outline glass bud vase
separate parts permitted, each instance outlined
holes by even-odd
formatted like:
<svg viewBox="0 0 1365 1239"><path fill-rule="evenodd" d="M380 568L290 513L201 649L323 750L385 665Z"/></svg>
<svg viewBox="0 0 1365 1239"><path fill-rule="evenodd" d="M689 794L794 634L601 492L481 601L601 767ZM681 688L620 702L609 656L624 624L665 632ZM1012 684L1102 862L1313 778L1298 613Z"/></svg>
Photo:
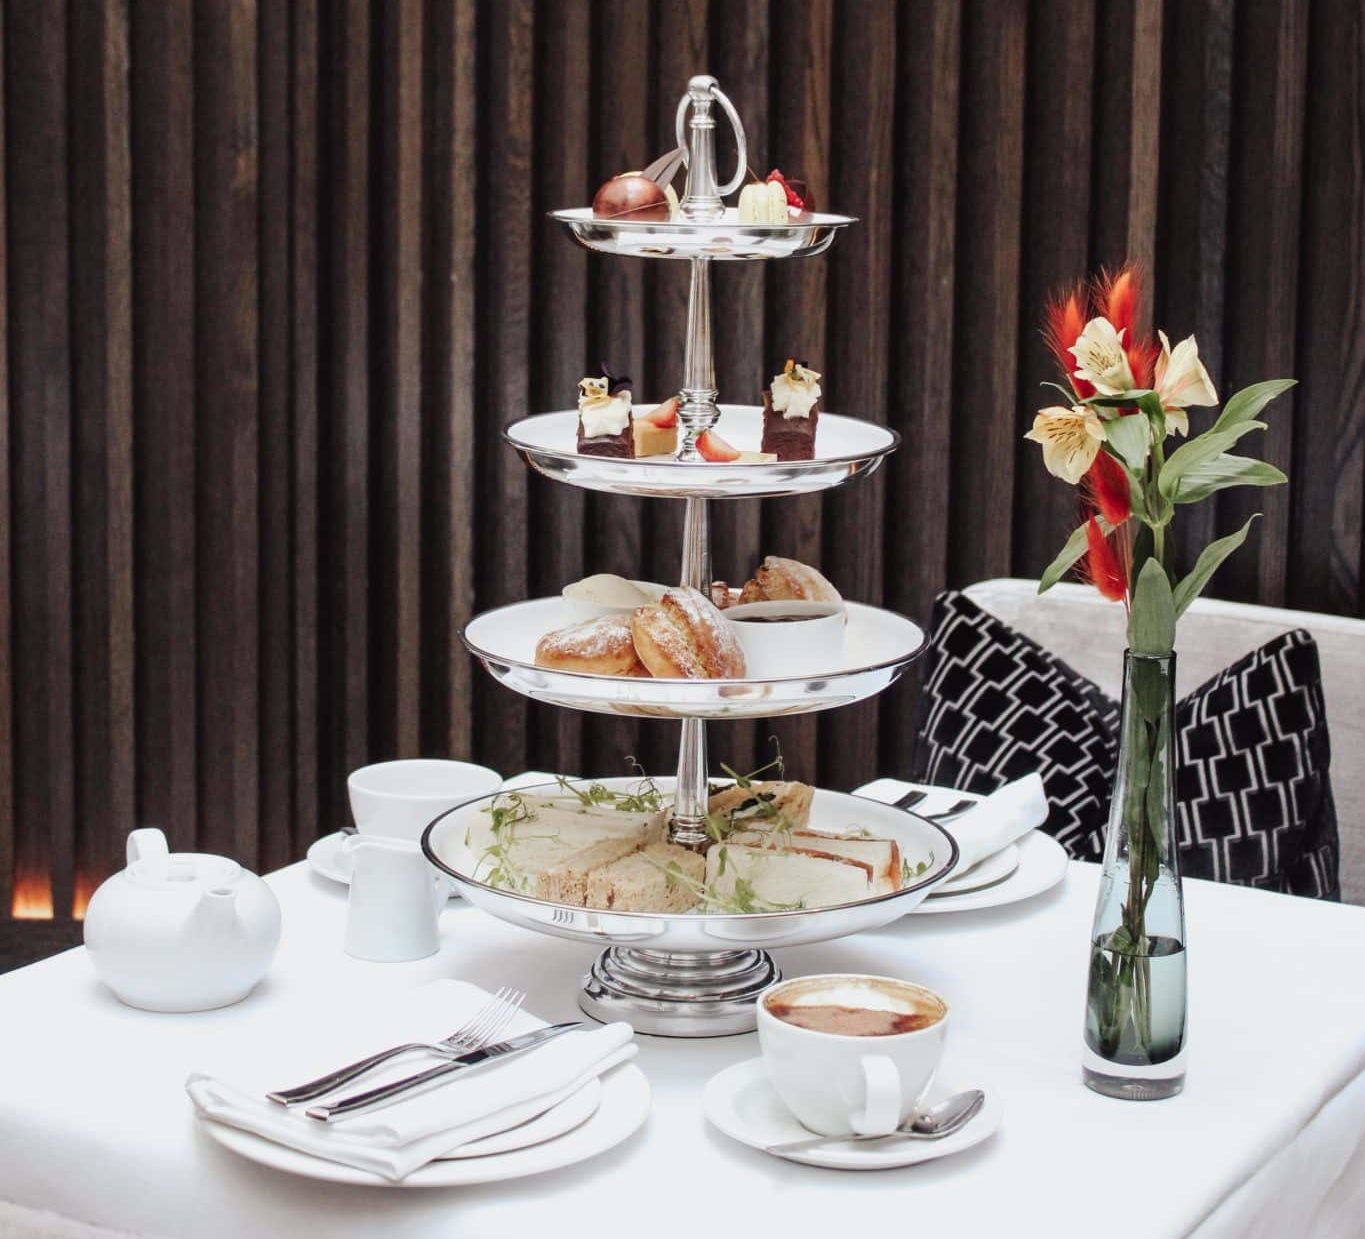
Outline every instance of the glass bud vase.
<svg viewBox="0 0 1365 1239"><path fill-rule="evenodd" d="M1174 723L1175 656L1143 656L1128 650L1125 659L1118 766L1107 829L1100 887L1092 929L1084 1041L1083 1080L1094 1091L1126 1100L1155 1100L1181 1092L1185 1073L1187 999L1184 912L1176 837Z"/></svg>

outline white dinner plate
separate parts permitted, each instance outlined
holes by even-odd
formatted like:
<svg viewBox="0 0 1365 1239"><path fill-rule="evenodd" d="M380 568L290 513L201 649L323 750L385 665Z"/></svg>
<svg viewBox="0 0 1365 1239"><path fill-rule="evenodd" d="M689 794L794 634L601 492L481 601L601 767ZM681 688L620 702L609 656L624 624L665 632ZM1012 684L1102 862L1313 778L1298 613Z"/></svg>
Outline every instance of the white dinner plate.
<svg viewBox="0 0 1365 1239"><path fill-rule="evenodd" d="M957 894L943 894L927 899L911 910L911 914L928 914L985 909L1003 906L1026 900L1051 889L1063 880L1067 871L1069 859L1065 849L1054 839L1041 830L1034 830L1020 840L1017 845L1019 852L1018 866L1010 877L990 886Z"/></svg>
<svg viewBox="0 0 1365 1239"><path fill-rule="evenodd" d="M199 1120L201 1129L212 1139L237 1154L272 1169L321 1181L393 1188L421 1188L459 1186L502 1181L545 1172L587 1160L623 1142L641 1126L649 1113L651 1093L647 1078L634 1063L624 1063L601 1078L600 1101L590 1117L556 1137L532 1145L484 1156L435 1160L395 1183L368 1172L291 1149L237 1128L206 1120Z"/></svg>
<svg viewBox="0 0 1365 1239"><path fill-rule="evenodd" d="M349 887L352 879L352 859L342 846L342 842L347 836L346 832L338 831L313 841L305 856L313 871L327 879ZM459 891L451 887L449 898L459 899Z"/></svg>
<svg viewBox="0 0 1365 1239"><path fill-rule="evenodd" d="M740 1062L712 1077L703 1092L703 1108L708 1120L727 1136L764 1152L770 1146L813 1136L791 1114L772 1087L764 1060L760 1057ZM1000 1127L1003 1107L996 1091L985 1089L986 1100L980 1112L960 1131L936 1141L889 1139L869 1142L832 1142L807 1150L776 1155L806 1165L849 1170L874 1170L907 1166L949 1156L980 1144ZM935 1082L926 1100L929 1106L963 1089L982 1086L976 1082Z"/></svg>
<svg viewBox="0 0 1365 1239"><path fill-rule="evenodd" d="M940 898L950 895L977 891L1004 881L1016 871L1021 860L1018 845L1012 843L961 872L951 876L931 892L930 898Z"/></svg>

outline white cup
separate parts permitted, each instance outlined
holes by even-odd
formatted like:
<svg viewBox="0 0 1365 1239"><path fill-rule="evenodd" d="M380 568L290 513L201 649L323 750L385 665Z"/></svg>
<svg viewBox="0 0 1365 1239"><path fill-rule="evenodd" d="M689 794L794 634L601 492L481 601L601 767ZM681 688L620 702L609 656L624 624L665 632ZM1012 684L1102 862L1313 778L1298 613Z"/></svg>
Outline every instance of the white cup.
<svg viewBox="0 0 1365 1239"><path fill-rule="evenodd" d="M732 626L744 651L748 678L775 679L827 673L842 666L846 627L846 612L839 603L786 600L739 604L722 612ZM799 617L783 620L775 617Z"/></svg>
<svg viewBox="0 0 1365 1239"><path fill-rule="evenodd" d="M352 868L344 946L348 955L369 961L396 962L423 959L439 949L439 914L449 896L449 886L443 875L437 874L419 849L403 841L355 835L347 838L342 845L351 858Z"/></svg>
<svg viewBox="0 0 1365 1239"><path fill-rule="evenodd" d="M949 1015L946 1001L928 988L892 978L854 974L829 974L782 981L760 995L757 1014L760 1046L774 1089L801 1124L816 1133L825 1136L886 1135L910 1118L931 1085L943 1053ZM867 1008L928 1016L933 1022L917 1030L881 1035L848 1035L801 1027L772 1013L774 1004Z"/></svg>
<svg viewBox="0 0 1365 1239"><path fill-rule="evenodd" d="M431 759L411 759L376 763L351 772L347 784L351 809L359 834L418 842L425 829L439 814L457 805L497 791L501 785L501 775L487 767L459 761Z"/></svg>

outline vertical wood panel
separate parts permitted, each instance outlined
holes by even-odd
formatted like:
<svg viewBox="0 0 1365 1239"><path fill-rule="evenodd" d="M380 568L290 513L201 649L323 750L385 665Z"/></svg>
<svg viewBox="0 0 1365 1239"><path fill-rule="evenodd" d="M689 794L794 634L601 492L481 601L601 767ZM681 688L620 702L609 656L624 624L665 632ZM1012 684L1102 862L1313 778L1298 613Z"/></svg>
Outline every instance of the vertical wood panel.
<svg viewBox="0 0 1365 1239"><path fill-rule="evenodd" d="M380 43L376 60L377 159L373 168L378 206L374 295L377 303L375 444L378 479L375 542L377 548L370 601L372 631L380 635L376 645L372 756L419 756L421 607L420 578L422 485L422 220L423 216L422 117L422 0L396 0L378 9Z"/></svg>
<svg viewBox="0 0 1365 1239"><path fill-rule="evenodd" d="M831 180L845 200L842 209L860 218L831 259L830 317L833 333L822 387L831 410L883 423L887 421L891 285L894 104L896 61L895 11L891 6L851 6L859 18L836 25ZM842 594L878 604L883 592L882 541L866 535L880 523L885 504L885 475L880 473L831 495L826 511L823 563ZM874 777L878 764L876 701L842 710L837 720L827 720L822 730L828 739L820 775L837 788L847 788Z"/></svg>
<svg viewBox="0 0 1365 1239"><path fill-rule="evenodd" d="M1294 372L1300 376L1291 485L1293 554L1290 559L1289 594L1296 607L1365 614L1365 590L1361 590L1363 495L1365 484L1365 231L1365 12L1350 0L1335 0L1312 7L1307 124L1305 128L1305 188L1302 265L1299 286L1299 345Z"/></svg>
<svg viewBox="0 0 1365 1239"><path fill-rule="evenodd" d="M1020 289L1018 419L1015 450L1018 473L1013 559L1023 576L1049 562L1076 524L1075 494L1046 472L1036 445L1021 439L1035 409L1058 403L1058 393L1039 384L1058 380L1057 367L1040 330L1048 303L1065 287L1079 281L1088 268L1087 228L1090 211L1092 135L1092 81L1088 72L1075 72L1073 66L1086 64L1095 40L1094 0L1040 0L1032 6L1029 24L1027 122L1029 137L1025 158L1024 229ZM1067 80L1066 90L1056 90L1056 82Z"/></svg>
<svg viewBox="0 0 1365 1239"><path fill-rule="evenodd" d="M254 859L258 838L258 495L258 275L257 240L258 140L255 7L252 0L204 0L195 7L194 51L195 103L196 387L202 433L197 437L197 503L201 773L200 842L204 849Z"/></svg>
<svg viewBox="0 0 1365 1239"><path fill-rule="evenodd" d="M1157 266L1158 321L1175 341L1194 333L1204 362L1218 390L1224 389L1223 342L1227 243L1233 47L1233 0L1209 0L1197 5L1172 3L1167 6L1163 78L1161 192ZM1197 549L1217 537L1217 503L1188 506L1181 514L1181 544L1175 548L1181 571L1191 568ZM1192 430L1209 425L1210 413L1192 412ZM1217 577L1210 593L1220 590Z"/></svg>
<svg viewBox="0 0 1365 1239"><path fill-rule="evenodd" d="M539 411L574 407L577 383L590 366L587 327L589 272L587 251L567 241L560 227L544 217L548 211L591 200L595 187L587 180L591 145L591 76L588 58L560 55L564 46L587 46L590 37L591 15L588 0L565 0L540 7L542 21L537 31L539 64L536 126L538 161L536 220L534 229L538 295L532 309L532 347L540 361L532 370L533 407ZM529 545L532 596L555 595L565 584L597 569L585 561L584 521L587 505L585 492L532 476L529 496L531 519L537 535ZM538 705L533 711L533 759L538 768L574 773L582 767L580 720L568 712Z"/></svg>
<svg viewBox="0 0 1365 1239"><path fill-rule="evenodd" d="M0 267L6 278L0 279L0 515L0 581L5 587L0 589L0 921L12 911L13 885L16 846L14 784L15 767L13 722L15 699L12 651L14 630L12 556L12 471L14 463L10 432L11 412L9 351L9 246L7 177L0 175ZM0 131L0 161L8 168L9 139L4 85L8 82L7 64L8 18L0 9Z"/></svg>
<svg viewBox="0 0 1365 1239"><path fill-rule="evenodd" d="M139 822L163 827L176 848L192 848L196 835L198 788L197 767L195 565L194 179L193 150L192 10L184 1L165 5L136 5L130 10L132 135L134 400L136 413L135 466L137 773Z"/></svg>
<svg viewBox="0 0 1365 1239"><path fill-rule="evenodd" d="M1228 373L1221 396L1259 379L1292 375L1295 371L1295 290L1298 274L1308 10L1307 0L1288 0L1282 5L1248 5L1238 11L1235 95L1238 140L1234 148L1230 227L1226 356ZM1284 487L1222 492L1218 506L1221 532L1230 532L1255 512L1264 513L1245 553L1233 557L1220 572L1220 586L1276 606L1285 602L1289 538L1290 496ZM1298 397L1290 392L1266 409L1267 432L1245 446L1289 473Z"/></svg>
<svg viewBox="0 0 1365 1239"><path fill-rule="evenodd" d="M836 184L831 172L831 128L834 19L834 0L797 0L775 7L773 14L773 88L771 125L773 161L791 175L808 180L819 206L840 210L850 209L834 198ZM829 339L826 301L830 258L824 256L773 265L770 274L770 318L763 367L778 353L790 349L827 365ZM823 497L811 496L764 503L762 553L780 555L817 565L822 564ZM819 718L807 716L769 722L767 726L777 735L792 776L813 779L818 771Z"/></svg>
<svg viewBox="0 0 1365 1239"><path fill-rule="evenodd" d="M323 35L320 64L328 66L324 213L327 245L324 262L327 309L323 322L319 449L323 464L321 504L325 512L319 560L323 595L319 631L324 710L324 754L321 764L324 820L344 821L344 783L347 772L365 763L369 754L370 435L370 130L371 80L370 12L363 0L344 0L321 10Z"/></svg>
<svg viewBox="0 0 1365 1239"><path fill-rule="evenodd" d="M901 93L898 116L895 200L899 205L895 254L892 424L903 436L902 448L887 462L886 551L887 606L925 622L948 572L948 504L951 464L955 225L961 15L956 0L941 0L911 20L902 15L899 34L900 58L923 66ZM909 685L885 698L883 732L889 773L906 768L913 728Z"/></svg>
<svg viewBox="0 0 1365 1239"><path fill-rule="evenodd" d="M320 99L319 94L319 26L316 0L297 0L290 6L289 147L289 357L291 523L288 549L293 657L291 671L292 775L293 855L298 855L315 835L329 831L340 818L321 819L321 804L330 804L329 790L321 785L319 717L319 501L318 312ZM263 759L270 762L279 751L265 745ZM271 451L283 451L283 445L271 445Z"/></svg>
<svg viewBox="0 0 1365 1239"><path fill-rule="evenodd" d="M1018 0L993 5L971 0L963 8L961 109L955 333L953 460L951 503L950 582L956 586L1010 572L1014 461L1018 436L1025 427L1024 415L1017 409L1020 247L1026 6Z"/></svg>
<svg viewBox="0 0 1365 1239"><path fill-rule="evenodd" d="M479 556L477 607L482 610L524 599L527 595L527 485L525 464L500 441L499 430L529 410L527 368L531 352L529 333L532 291L526 256L531 248L533 200L530 193L533 152L535 11L527 0L517 0L480 11L480 51L482 58L480 149L498 146L500 157L483 165L486 174L479 197L480 312L479 381L477 408L479 544L499 548L496 556ZM526 702L481 675L475 682L475 736L479 758L501 770L514 771L527 768Z"/></svg>
<svg viewBox="0 0 1365 1239"><path fill-rule="evenodd" d="M71 263L72 383L75 441L75 634L78 675L75 681L76 856L75 911L80 914L94 887L119 865L122 837L135 825L134 640L133 611L133 437L130 173L127 12L123 4L77 5L70 10Z"/></svg>
<svg viewBox="0 0 1365 1239"><path fill-rule="evenodd" d="M6 73L7 100L6 169L9 221L10 375L13 487L11 502L14 601L13 684L15 696L15 816L21 826L16 843L16 884L32 889L35 911L48 904L64 913L73 900L74 771L73 767L71 541L71 412L69 400L67 149L65 104L68 68L64 4L21 2L7 6Z"/></svg>
<svg viewBox="0 0 1365 1239"><path fill-rule="evenodd" d="M475 479L479 461L475 440L475 387L477 350L475 269L476 211L481 183L477 163L475 5L431 0L428 7L428 229L425 356L428 363L423 391L427 442L423 462L429 509L424 567L424 750L467 759L474 754L473 666L460 641L460 632L475 608Z"/></svg>
<svg viewBox="0 0 1365 1239"><path fill-rule="evenodd" d="M592 36L592 69L595 142L593 152L591 187L620 172L641 167L652 158L649 118L651 74L618 72L621 65L650 65L651 7L628 0L603 0L595 6ZM655 394L644 389L645 262L592 256L589 261L592 282L589 322L590 357L583 373L594 372L599 361L633 377L635 398L647 404ZM644 500L593 492L588 498L588 529L595 551L589 570L618 573L629 578L640 577L647 515ZM594 716L584 721L583 774L617 774L626 770L626 758L638 752L641 725L630 719Z"/></svg>

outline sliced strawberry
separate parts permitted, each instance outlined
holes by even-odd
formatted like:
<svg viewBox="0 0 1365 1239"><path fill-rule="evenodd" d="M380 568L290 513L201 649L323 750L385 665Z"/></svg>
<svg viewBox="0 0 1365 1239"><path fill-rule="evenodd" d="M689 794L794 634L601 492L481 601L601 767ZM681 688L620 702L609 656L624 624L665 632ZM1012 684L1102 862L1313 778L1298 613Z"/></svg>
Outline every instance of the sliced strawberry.
<svg viewBox="0 0 1365 1239"><path fill-rule="evenodd" d="M649 412L643 415L643 419L660 428L668 428L677 425L679 401L674 396Z"/></svg>
<svg viewBox="0 0 1365 1239"><path fill-rule="evenodd" d="M707 430L700 435L696 441L696 446L699 453L705 460L717 463L733 462L739 458L740 452L725 441L714 430Z"/></svg>

